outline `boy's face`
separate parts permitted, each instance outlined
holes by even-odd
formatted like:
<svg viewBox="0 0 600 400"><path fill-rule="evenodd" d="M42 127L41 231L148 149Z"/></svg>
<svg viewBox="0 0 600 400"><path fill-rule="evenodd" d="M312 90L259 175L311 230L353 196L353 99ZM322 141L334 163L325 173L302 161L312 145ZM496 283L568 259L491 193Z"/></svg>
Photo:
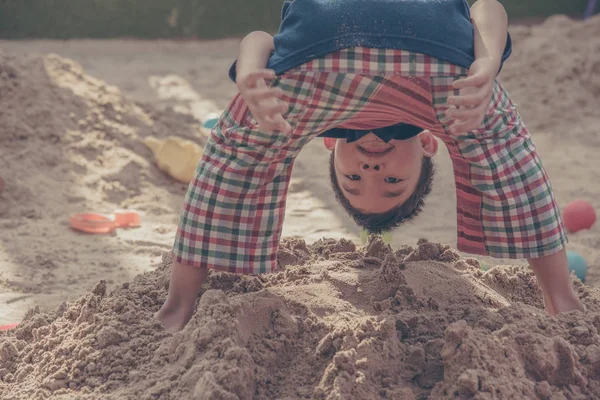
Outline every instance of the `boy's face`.
<svg viewBox="0 0 600 400"><path fill-rule="evenodd" d="M344 139L328 142L327 147L331 150L335 149L334 166L337 180L344 195L353 207L366 214L377 214L386 212L407 200L414 191L419 180L423 156L432 157L437 153L438 142L430 132L426 131L408 140L392 140L386 143L380 139L372 132L355 142L349 143Z"/></svg>

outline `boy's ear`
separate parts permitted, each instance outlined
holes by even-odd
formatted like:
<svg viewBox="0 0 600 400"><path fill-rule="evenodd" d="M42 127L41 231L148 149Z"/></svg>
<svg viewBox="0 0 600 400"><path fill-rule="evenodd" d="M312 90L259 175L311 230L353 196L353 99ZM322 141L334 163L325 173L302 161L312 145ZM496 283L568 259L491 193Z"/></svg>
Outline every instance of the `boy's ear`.
<svg viewBox="0 0 600 400"><path fill-rule="evenodd" d="M430 131L424 130L419 136L424 153L425 156L432 158L437 154L438 150L438 142L434 135Z"/></svg>
<svg viewBox="0 0 600 400"><path fill-rule="evenodd" d="M324 144L325 146L328 150L333 151L335 148L337 138L331 138L327 137L325 138L324 139Z"/></svg>

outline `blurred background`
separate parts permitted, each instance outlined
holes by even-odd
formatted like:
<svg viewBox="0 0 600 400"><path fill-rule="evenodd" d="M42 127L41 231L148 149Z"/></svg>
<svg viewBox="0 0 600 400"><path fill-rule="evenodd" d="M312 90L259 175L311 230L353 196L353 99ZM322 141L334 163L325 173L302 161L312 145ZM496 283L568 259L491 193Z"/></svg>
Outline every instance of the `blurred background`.
<svg viewBox="0 0 600 400"><path fill-rule="evenodd" d="M185 38L214 39L239 36L256 29L276 31L279 24L282 0L85 0L2 0L0 4L0 38L109 38L120 37L143 38ZM521 19L541 18L555 14L564 14L576 17L582 17L589 0L506 0L502 2L512 20Z"/></svg>

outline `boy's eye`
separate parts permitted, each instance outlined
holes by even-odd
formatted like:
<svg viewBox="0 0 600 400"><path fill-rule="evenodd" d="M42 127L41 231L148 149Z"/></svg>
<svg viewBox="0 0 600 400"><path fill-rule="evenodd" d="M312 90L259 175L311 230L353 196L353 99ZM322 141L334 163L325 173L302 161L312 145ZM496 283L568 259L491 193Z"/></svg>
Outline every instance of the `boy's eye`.
<svg viewBox="0 0 600 400"><path fill-rule="evenodd" d="M359 175L346 175L347 178L353 181L357 181L361 179Z"/></svg>
<svg viewBox="0 0 600 400"><path fill-rule="evenodd" d="M401 182L401 180L393 177L388 177L384 179L385 182L390 183L397 183Z"/></svg>

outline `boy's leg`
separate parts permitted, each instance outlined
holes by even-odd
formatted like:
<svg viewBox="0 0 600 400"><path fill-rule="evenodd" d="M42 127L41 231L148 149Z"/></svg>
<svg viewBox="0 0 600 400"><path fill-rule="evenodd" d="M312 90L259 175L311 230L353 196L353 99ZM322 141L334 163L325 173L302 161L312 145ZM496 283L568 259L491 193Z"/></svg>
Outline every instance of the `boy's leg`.
<svg viewBox="0 0 600 400"><path fill-rule="evenodd" d="M507 92L499 83L495 84L492 100L485 120L478 130L459 136L452 136L447 129L451 120L445 115L448 109L447 98L453 93L452 82L459 77L433 77L432 82L432 97L437 116L443 128L436 133L447 145L454 165L457 195L458 246L461 251L501 258L526 259L536 275L544 296L546 311L552 315L566 311L583 310L583 306L572 287L565 247L567 239L558 205L555 200L550 182L530 136Z"/></svg>
<svg viewBox="0 0 600 400"><path fill-rule="evenodd" d="M175 332L181 330L190 319L193 314L195 303L201 287L208 275L208 269L205 267L195 267L179 263L174 261L172 265L168 295L167 299L157 314L156 317L168 332Z"/></svg>
<svg viewBox="0 0 600 400"><path fill-rule="evenodd" d="M528 260L530 266L536 274L538 281L544 295L544 301L547 312L551 315L576 310L584 311L584 307L574 290L571 281L567 257L566 248L552 255Z"/></svg>
<svg viewBox="0 0 600 400"><path fill-rule="evenodd" d="M242 98L238 95L232 101L211 133L196 171L194 180L190 183L181 215L173 251L173 261L169 291L166 301L156 316L167 331L174 332L182 329L191 318L201 286L206 280L209 268L238 273L257 273L268 272L276 261L276 244L285 202L285 194L294 161L281 150L286 139L277 133L268 134L258 131Z"/></svg>

